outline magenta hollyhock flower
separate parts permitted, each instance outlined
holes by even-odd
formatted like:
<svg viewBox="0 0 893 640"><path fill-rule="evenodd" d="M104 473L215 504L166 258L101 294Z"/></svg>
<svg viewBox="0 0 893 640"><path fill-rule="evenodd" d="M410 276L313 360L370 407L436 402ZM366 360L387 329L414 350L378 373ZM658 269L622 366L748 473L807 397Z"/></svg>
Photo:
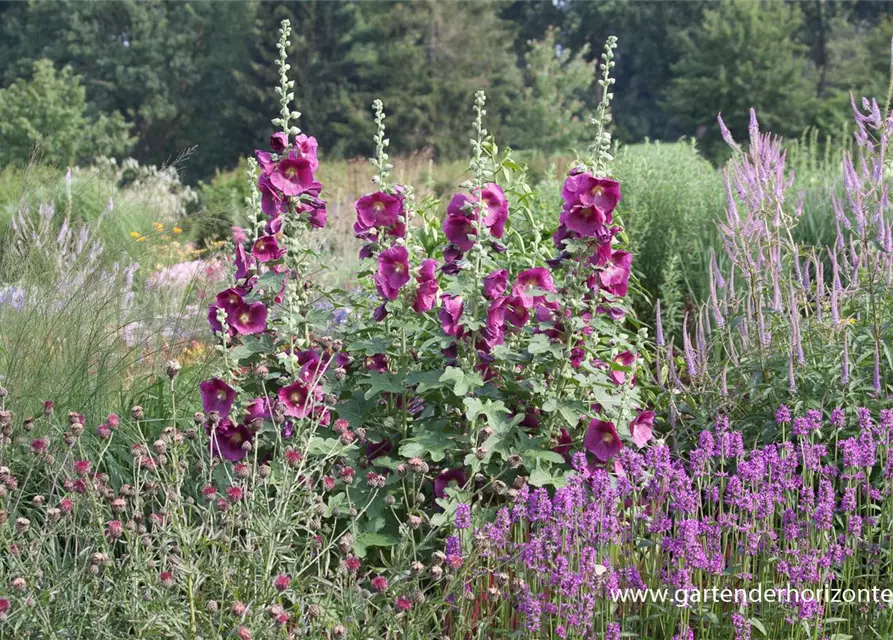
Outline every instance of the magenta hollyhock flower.
<svg viewBox="0 0 893 640"><path fill-rule="evenodd" d="M505 312L505 318L508 322L517 327L523 327L529 320L530 314L521 297L517 296L509 296L505 298L504 306Z"/></svg>
<svg viewBox="0 0 893 640"><path fill-rule="evenodd" d="M305 367L297 380L287 386L280 389L278 393L279 399L286 407L286 415L299 418L304 418L311 414L315 403L321 398L322 390L317 386L311 385L313 376Z"/></svg>
<svg viewBox="0 0 893 640"><path fill-rule="evenodd" d="M425 313L431 310L435 305L439 288L438 282L432 279L430 280L421 281L418 285L412 305L413 310L417 313Z"/></svg>
<svg viewBox="0 0 893 640"><path fill-rule="evenodd" d="M274 235L266 235L257 239L252 249L252 255L256 258L258 262L263 263L274 260L279 260L285 255L286 249L280 247L276 238Z"/></svg>
<svg viewBox="0 0 893 640"><path fill-rule="evenodd" d="M374 371L380 373L388 373L388 358L386 354L374 354L376 355L366 357L365 362L367 371Z"/></svg>
<svg viewBox="0 0 893 640"><path fill-rule="evenodd" d="M493 272L486 276L483 283L483 288L484 296L491 301L503 295L507 287L508 277L508 272L504 268Z"/></svg>
<svg viewBox="0 0 893 640"><path fill-rule="evenodd" d="M400 197L380 191L364 196L355 202L355 207L357 214L357 220L365 230L373 228L389 228L397 222L403 208L403 201Z"/></svg>
<svg viewBox="0 0 893 640"><path fill-rule="evenodd" d="M436 278L437 261L433 259L424 259L418 269L417 280L421 282L432 280Z"/></svg>
<svg viewBox="0 0 893 640"><path fill-rule="evenodd" d="M262 175L270 175L275 169L275 163L273 162L271 153L269 152L255 149L255 155L256 159L262 171Z"/></svg>
<svg viewBox="0 0 893 640"><path fill-rule="evenodd" d="M598 178L586 172L570 176L565 181L562 192L562 196L565 202L565 209L568 210L578 205L593 206L604 216L610 225L613 210L621 199L620 185L617 181L609 178Z"/></svg>
<svg viewBox="0 0 893 640"><path fill-rule="evenodd" d="M630 275L632 256L629 252L618 250L612 252L610 261L605 269L600 273L599 278L605 289L614 295L620 297L626 296L628 289L628 283Z"/></svg>
<svg viewBox="0 0 893 640"><path fill-rule="evenodd" d="M223 332L223 326L219 320L218 321L217 312L222 308L215 305L209 305L209 309L207 317L210 326L213 332L218 333ZM229 334L231 336L235 334L234 328L230 327Z"/></svg>
<svg viewBox="0 0 893 640"><path fill-rule="evenodd" d="M278 189L286 196L298 196L308 190L314 183L314 173L317 164L314 158L303 153L296 147L277 163L275 169L270 175L270 180L273 186Z"/></svg>
<svg viewBox="0 0 893 640"><path fill-rule="evenodd" d="M497 238L502 238L504 232L504 228L509 216L509 206L504 193L502 189L495 183L488 183L481 192L481 199L483 203L484 211L484 223L490 230L491 234Z"/></svg>
<svg viewBox="0 0 893 640"><path fill-rule="evenodd" d="M263 212L267 215L272 217L288 211L288 202L282 193L273 184L269 175L261 174L258 180L258 189L261 195L261 207Z"/></svg>
<svg viewBox="0 0 893 640"><path fill-rule="evenodd" d="M461 324L460 321L464 307L463 301L461 297L448 294L443 294L441 297L443 304L438 314L444 333L460 339L464 332L464 328Z"/></svg>
<svg viewBox="0 0 893 640"><path fill-rule="evenodd" d="M619 453L623 446L613 423L602 421L598 419L593 419L588 426L584 439L584 447L597 458L600 462L607 462L613 457Z"/></svg>
<svg viewBox="0 0 893 640"><path fill-rule="evenodd" d="M215 297L215 303L217 307L224 309L228 315L245 304L243 297L244 291L238 287L232 287L218 293Z"/></svg>
<svg viewBox="0 0 893 640"><path fill-rule="evenodd" d="M251 262L241 242L236 244L235 253L235 264L236 270L234 276L236 280L240 280L248 276L250 265L251 267Z"/></svg>
<svg viewBox="0 0 893 640"><path fill-rule="evenodd" d="M469 251L474 246L474 242L469 236L477 236L477 231L472 220L462 215L448 215L445 219L443 225L443 231L449 241L462 251Z"/></svg>
<svg viewBox="0 0 893 640"><path fill-rule="evenodd" d="M215 378L201 382L200 387L203 409L206 414L215 411L219 413L221 417L226 417L230 412L236 397L236 392L233 388L220 378L214 377Z"/></svg>
<svg viewBox="0 0 893 640"><path fill-rule="evenodd" d="M209 444L212 455L233 462L243 459L246 454L243 444L253 439L253 433L243 424L237 424L228 418L224 418L214 430L209 422L204 425L209 439Z"/></svg>
<svg viewBox="0 0 893 640"><path fill-rule="evenodd" d="M488 308L486 322L484 326L480 331L480 340L476 346L482 352L488 354L496 346L504 343L505 301L503 297L492 302Z"/></svg>
<svg viewBox="0 0 893 640"><path fill-rule="evenodd" d="M311 158L314 168L314 172L318 167L317 153L318 147L318 143L315 137L304 134L299 134L295 139L295 148L301 152L306 157Z"/></svg>
<svg viewBox="0 0 893 640"><path fill-rule="evenodd" d="M567 230L575 232L585 237L595 237L604 226L607 220L603 214L594 205L577 205L561 213L559 221Z"/></svg>
<svg viewBox="0 0 893 640"><path fill-rule="evenodd" d="M653 438L653 425L655 413L649 410L640 412L629 424L629 427L633 442L637 447L642 448Z"/></svg>
<svg viewBox="0 0 893 640"><path fill-rule="evenodd" d="M270 147L272 151L278 154L283 152L288 146L288 137L286 133L282 132L278 132L271 135L269 142Z"/></svg>
<svg viewBox="0 0 893 640"><path fill-rule="evenodd" d="M399 291L410 279L410 272L408 260L408 253L405 247L398 245L382 252L378 258L378 271L375 277L375 281L381 295L388 300L396 300Z"/></svg>
<svg viewBox="0 0 893 640"><path fill-rule="evenodd" d="M613 358L613 362L618 365L627 368L631 367L636 362L636 356L629 351L625 351L618 354ZM609 375L612 381L616 384L621 385L625 383L627 378L627 372L620 370L612 370Z"/></svg>
<svg viewBox="0 0 893 640"><path fill-rule="evenodd" d="M459 487L463 487L467 483L467 478L464 470L459 468L444 471L435 478L434 483L434 490L436 498L442 498L446 497L446 489L453 483Z"/></svg>
<svg viewBox="0 0 893 640"><path fill-rule="evenodd" d="M245 408L245 422L250 423L259 419L264 420L272 419L272 407L269 399L265 397L257 397L250 401Z"/></svg>
<svg viewBox="0 0 893 640"><path fill-rule="evenodd" d="M266 331L267 307L260 301L249 304L244 304L232 312L228 319L229 323L239 335L249 335L262 333Z"/></svg>
<svg viewBox="0 0 893 640"><path fill-rule="evenodd" d="M544 295L534 295L529 292L535 288L551 292L556 290L550 273L545 267L535 267L519 273L512 291L512 295L519 298L524 306L528 308L541 304L546 301Z"/></svg>

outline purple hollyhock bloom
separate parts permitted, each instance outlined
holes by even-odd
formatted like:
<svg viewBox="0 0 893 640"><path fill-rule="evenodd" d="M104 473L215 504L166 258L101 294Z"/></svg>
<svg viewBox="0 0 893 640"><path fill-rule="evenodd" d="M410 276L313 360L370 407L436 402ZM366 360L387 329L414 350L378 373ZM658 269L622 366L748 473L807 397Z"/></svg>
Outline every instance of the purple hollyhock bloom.
<svg viewBox="0 0 893 640"><path fill-rule="evenodd" d="M579 234L570 230L563 224L559 224L559 226L553 234L552 238L556 249L563 250L566 243L566 240L579 237Z"/></svg>
<svg viewBox="0 0 893 640"><path fill-rule="evenodd" d="M519 298L524 306L528 308L545 303L545 297L541 295L532 295L528 292L534 288L552 292L556 290L551 274L546 268L540 267L536 267L519 273L512 291L512 295Z"/></svg>
<svg viewBox="0 0 893 640"><path fill-rule="evenodd" d="M441 297L443 304L438 314L444 333L460 339L464 332L464 328L461 324L460 321L464 307L463 301L461 297L448 294L443 294Z"/></svg>
<svg viewBox="0 0 893 640"><path fill-rule="evenodd" d="M288 205L287 201L281 192L273 184L269 176L263 173L258 180L258 189L261 195L261 207L263 212L267 215L272 217L280 215L288 210Z"/></svg>
<svg viewBox="0 0 893 640"><path fill-rule="evenodd" d="M304 156L312 160L314 172L318 167L317 153L318 147L318 143L315 137L304 134L299 134L295 140L295 148L299 150ZM320 188L319 183L314 183L312 190L316 190L317 196Z"/></svg>
<svg viewBox="0 0 893 640"><path fill-rule="evenodd" d="M559 221L567 230L575 232L585 237L595 237L604 226L607 221L605 217L595 206L589 205L577 205L561 213Z"/></svg>
<svg viewBox="0 0 893 640"><path fill-rule="evenodd" d="M235 253L235 262L236 270L234 276L237 281L247 277L250 264L250 260L248 257L243 245L242 246L241 242L236 244Z"/></svg>
<svg viewBox="0 0 893 640"><path fill-rule="evenodd" d="M529 320L530 315L528 309L521 298L517 296L507 296L504 304L505 314L505 319L513 325L517 327L523 327Z"/></svg>
<svg viewBox="0 0 893 640"><path fill-rule="evenodd" d="M279 389L278 394L279 399L286 407L285 414L292 417L303 418L311 414L314 408L315 401L319 400L322 392L318 386L311 387L312 376L305 367L301 372L298 379L285 387Z"/></svg>
<svg viewBox="0 0 893 640"><path fill-rule="evenodd" d="M477 221L477 214L476 210L477 204L474 198L465 193L459 192L453 195L447 208L447 216L453 216L464 217L472 221Z"/></svg>
<svg viewBox="0 0 893 640"><path fill-rule="evenodd" d="M630 433L632 437L632 441L637 447L642 448L653 438L653 424L655 416L654 411L641 411L629 424Z"/></svg>
<svg viewBox="0 0 893 640"><path fill-rule="evenodd" d="M588 426L584 439L584 448L591 453L601 462L607 462L612 458L619 453L623 446L613 423L602 421L598 419L593 419Z"/></svg>
<svg viewBox="0 0 893 640"><path fill-rule="evenodd" d="M504 343L505 302L505 297L498 299L490 304L487 313L487 321L481 331L481 336L483 344L477 347L485 353L489 353L492 348Z"/></svg>
<svg viewBox="0 0 893 640"><path fill-rule="evenodd" d="M509 216L509 206L503 191L496 183L487 183L481 193L481 199L483 203L484 211L484 223L490 230L491 234L497 238L502 238L504 232L504 228Z"/></svg>
<svg viewBox="0 0 893 640"><path fill-rule="evenodd" d="M434 490L436 498L442 498L446 497L446 489L454 482L458 487L462 487L467 483L467 478L464 470L459 468L444 471L435 478L434 483Z"/></svg>
<svg viewBox="0 0 893 640"><path fill-rule="evenodd" d="M275 169L275 164L272 159L271 153L260 150L255 150L255 157L262 171L262 176L269 176Z"/></svg>
<svg viewBox="0 0 893 640"><path fill-rule="evenodd" d="M378 257L379 268L375 280L382 296L388 300L396 300L399 291L410 279L410 272L408 260L408 253L405 247L399 245L382 252Z"/></svg>
<svg viewBox="0 0 893 640"><path fill-rule="evenodd" d="M223 332L223 326L220 322L217 317L217 311L221 308L215 305L209 305L209 308L207 317L209 324L211 328L214 333L219 333Z"/></svg>
<svg viewBox="0 0 893 640"><path fill-rule="evenodd" d="M477 231L472 220L460 215L448 215L445 219L443 225L443 231L449 241L462 251L469 251L474 245L474 241L469 238L469 236L477 236Z"/></svg>
<svg viewBox="0 0 893 640"><path fill-rule="evenodd" d="M388 358L386 354L374 354L376 355L366 357L365 362L367 371L372 371L380 373L388 373Z"/></svg>
<svg viewBox="0 0 893 640"><path fill-rule="evenodd" d="M250 304L244 304L232 312L228 320L229 324L235 329L238 334L247 335L262 333L266 330L267 308L262 302L255 302Z"/></svg>
<svg viewBox="0 0 893 640"><path fill-rule="evenodd" d="M562 196L565 202L565 211L578 205L593 206L598 209L610 225L613 210L621 199L620 184L615 180L608 178L597 178L586 172L575 175L569 176L565 181L562 192Z"/></svg>
<svg viewBox="0 0 893 640"><path fill-rule="evenodd" d="M247 424L259 419L264 420L268 420L272 418L272 408L269 398L263 397L257 397L249 402L245 409L245 420Z"/></svg>
<svg viewBox="0 0 893 640"><path fill-rule="evenodd" d="M274 170L270 175L270 179L273 186L278 189L286 196L298 196L308 190L314 183L314 173L317 164L315 158L304 154L297 147L278 162Z"/></svg>
<svg viewBox="0 0 893 640"><path fill-rule="evenodd" d="M366 458L370 461L382 456L387 455L393 450L393 444L388 440L384 440L379 442L373 443L371 442L366 446L365 451Z"/></svg>
<svg viewBox="0 0 893 640"><path fill-rule="evenodd" d="M200 383L200 391L202 399L203 410L206 414L215 411L219 413L221 417L226 417L230 412L236 397L236 392L233 388L220 378L215 377Z"/></svg>
<svg viewBox="0 0 893 640"><path fill-rule="evenodd" d="M628 283L630 275L632 256L629 252L619 250L612 252L610 261L607 267L600 273L599 278L605 289L614 295L620 297L626 296L628 289Z"/></svg>
<svg viewBox="0 0 893 640"><path fill-rule="evenodd" d="M355 206L358 221L364 229L390 227L397 222L403 208L403 200L399 197L381 191L364 196L355 202Z"/></svg>
<svg viewBox="0 0 893 640"><path fill-rule="evenodd" d="M412 305L413 310L417 313L424 313L430 311L435 305L439 286L436 280L431 279L419 282Z"/></svg>
<svg viewBox="0 0 893 640"><path fill-rule="evenodd" d="M288 146L288 137L286 133L282 132L278 132L271 135L269 142L270 147L272 151L278 154L283 152Z"/></svg>
<svg viewBox="0 0 893 640"><path fill-rule="evenodd" d="M613 362L623 367L629 368L636 362L636 356L628 350L618 354L613 358ZM625 371L617 370L612 370L609 375L612 381L616 384L621 385L625 383L627 374Z"/></svg>
<svg viewBox="0 0 893 640"><path fill-rule="evenodd" d="M504 268L493 272L486 276L483 283L484 295L488 300L494 300L503 295L507 287L508 277L508 272Z"/></svg>
<svg viewBox="0 0 893 640"><path fill-rule="evenodd" d="M418 270L417 281L422 282L432 280L436 277L437 262L433 259L424 259L422 262Z"/></svg>
<svg viewBox="0 0 893 640"><path fill-rule="evenodd" d="M243 297L244 291L239 287L232 287L218 293L215 298L216 306L225 310L228 315L245 304Z"/></svg>
<svg viewBox="0 0 893 640"><path fill-rule="evenodd" d="M209 438L209 444L212 455L234 462L243 459L247 453L242 447L243 443L252 441L253 433L243 424L236 424L228 418L224 418L214 430L208 421L204 427Z"/></svg>
<svg viewBox="0 0 893 640"><path fill-rule="evenodd" d="M252 255L256 258L258 262L263 263L274 260L279 260L285 255L286 249L279 246L276 237L272 235L266 235L257 239L252 249Z"/></svg>
<svg viewBox="0 0 893 640"><path fill-rule="evenodd" d="M328 214L327 209L327 203L324 201L320 201L311 205L307 205L302 208L302 212L309 213L307 220L312 228L322 229L326 227Z"/></svg>
<svg viewBox="0 0 893 640"><path fill-rule="evenodd" d="M382 304L375 308L373 312L373 319L377 322L381 322L387 317L388 313L386 306L386 303L382 303Z"/></svg>

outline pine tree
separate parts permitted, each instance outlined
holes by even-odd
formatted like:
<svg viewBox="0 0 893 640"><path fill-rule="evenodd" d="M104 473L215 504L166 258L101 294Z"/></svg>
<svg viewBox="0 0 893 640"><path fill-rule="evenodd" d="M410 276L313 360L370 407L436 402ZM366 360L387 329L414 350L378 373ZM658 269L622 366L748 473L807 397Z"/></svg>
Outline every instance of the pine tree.
<svg viewBox="0 0 893 640"><path fill-rule="evenodd" d="M774 1L725 0L706 10L701 24L683 33L681 41L682 57L672 68L675 75L666 105L689 134L697 134L702 150L715 157L725 152L716 118L720 111L734 138L746 139L751 106L757 111L762 127L782 136L796 136L813 121L816 107L816 73L807 56L807 48L798 38L802 25L802 14L796 5Z"/></svg>

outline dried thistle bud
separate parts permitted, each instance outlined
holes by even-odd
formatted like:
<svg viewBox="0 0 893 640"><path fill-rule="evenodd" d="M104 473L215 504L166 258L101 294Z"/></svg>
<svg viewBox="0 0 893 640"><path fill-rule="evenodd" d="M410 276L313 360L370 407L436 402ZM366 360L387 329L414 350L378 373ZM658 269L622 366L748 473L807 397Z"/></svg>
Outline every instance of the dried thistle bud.
<svg viewBox="0 0 893 640"><path fill-rule="evenodd" d="M203 423L205 420L205 415L201 412L196 412L193 416L193 422L198 425Z"/></svg>
<svg viewBox="0 0 893 640"><path fill-rule="evenodd" d="M522 458L518 455L511 455L508 460L508 464L512 469L516 469L520 467L523 462Z"/></svg>
<svg viewBox="0 0 893 640"><path fill-rule="evenodd" d="M178 375L181 370L181 366L179 362L175 360L169 360L166 364L165 369L165 373L170 379L174 379Z"/></svg>
<svg viewBox="0 0 893 640"><path fill-rule="evenodd" d="M142 420L144 417L144 410L142 406L137 405L131 408L131 415L134 420Z"/></svg>
<svg viewBox="0 0 893 640"><path fill-rule="evenodd" d="M436 581L441 579L443 575L443 567L435 565L431 567L430 572L431 577Z"/></svg>

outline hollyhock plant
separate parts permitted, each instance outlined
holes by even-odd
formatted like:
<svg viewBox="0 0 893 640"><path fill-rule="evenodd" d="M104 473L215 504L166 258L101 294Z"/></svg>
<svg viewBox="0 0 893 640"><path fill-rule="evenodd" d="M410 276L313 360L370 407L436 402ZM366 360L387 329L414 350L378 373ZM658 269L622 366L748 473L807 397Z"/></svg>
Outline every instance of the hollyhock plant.
<svg viewBox="0 0 893 640"><path fill-rule="evenodd" d="M402 246L395 246L381 253L378 258L378 270L375 281L381 295L388 300L395 300L401 288L410 281L410 277L407 249Z"/></svg>
<svg viewBox="0 0 893 640"><path fill-rule="evenodd" d="M250 304L243 304L232 311L230 315L230 323L237 334L244 335L249 335L262 333L266 330L267 308L263 303L258 301Z"/></svg>

